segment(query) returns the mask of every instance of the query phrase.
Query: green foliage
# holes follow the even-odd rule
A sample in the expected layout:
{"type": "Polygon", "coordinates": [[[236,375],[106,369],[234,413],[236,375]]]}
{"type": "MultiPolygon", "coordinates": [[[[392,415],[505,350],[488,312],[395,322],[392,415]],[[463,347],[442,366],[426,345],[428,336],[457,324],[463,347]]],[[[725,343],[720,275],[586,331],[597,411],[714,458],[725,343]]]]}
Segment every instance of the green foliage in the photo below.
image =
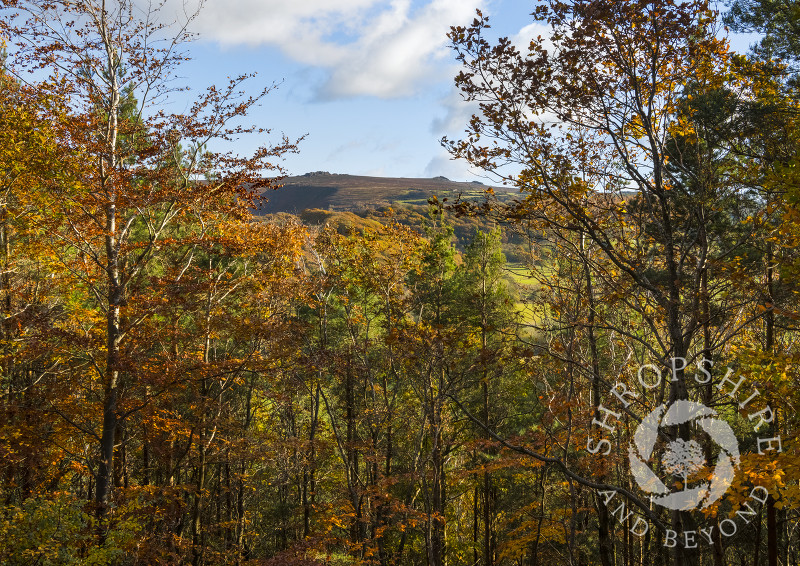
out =
{"type": "Polygon", "coordinates": [[[725,21],[734,31],[763,34],[754,48],[755,54],[768,60],[773,59],[796,62],[800,57],[800,4],[794,0],[734,0],[730,6],[730,10],[725,16],[725,21]]]}
{"type": "MultiPolygon", "coordinates": [[[[3,508],[0,520],[0,562],[13,566],[40,564],[44,566],[55,566],[85,563],[83,559],[86,547],[90,543],[91,535],[89,531],[90,518],[84,511],[85,502],[77,499],[68,493],[56,493],[28,498],[18,506],[7,506],[3,508]]],[[[95,562],[107,564],[111,561],[95,562]]]]}

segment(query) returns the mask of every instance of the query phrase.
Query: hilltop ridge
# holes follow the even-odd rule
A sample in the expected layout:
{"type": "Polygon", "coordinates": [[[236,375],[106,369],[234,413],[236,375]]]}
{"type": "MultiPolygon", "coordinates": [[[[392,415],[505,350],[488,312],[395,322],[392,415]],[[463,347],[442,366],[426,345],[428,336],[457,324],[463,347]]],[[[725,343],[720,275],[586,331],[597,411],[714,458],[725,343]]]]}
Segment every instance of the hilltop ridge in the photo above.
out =
{"type": "MultiPolygon", "coordinates": [[[[454,181],[442,176],[431,178],[397,178],[362,176],[315,171],[283,179],[281,188],[265,192],[268,201],[260,206],[257,213],[261,215],[282,212],[297,214],[308,209],[321,209],[335,211],[354,211],[398,204],[425,205],[431,196],[453,199],[460,195],[464,198],[481,198],[490,187],[479,181],[462,182],[454,181]]],[[[496,193],[510,195],[516,191],[507,187],[491,187],[496,193]]]]}

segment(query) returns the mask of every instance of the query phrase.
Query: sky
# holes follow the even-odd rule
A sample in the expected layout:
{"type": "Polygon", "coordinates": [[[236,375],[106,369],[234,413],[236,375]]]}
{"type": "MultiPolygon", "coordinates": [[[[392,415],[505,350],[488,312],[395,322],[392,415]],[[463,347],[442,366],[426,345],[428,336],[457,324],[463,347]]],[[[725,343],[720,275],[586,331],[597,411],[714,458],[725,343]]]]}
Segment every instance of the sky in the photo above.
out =
{"type": "MultiPolygon", "coordinates": [[[[191,60],[179,72],[195,92],[210,84],[224,85],[229,77],[256,72],[249,85],[255,90],[273,83],[279,84],[249,116],[254,124],[272,129],[274,141],[283,133],[292,139],[305,135],[297,154],[288,155],[282,164],[291,176],[313,171],[395,177],[425,177],[444,176],[454,180],[481,180],[480,173],[450,158],[439,142],[443,135],[458,139],[474,109],[462,100],[452,81],[459,69],[446,35],[451,26],[471,23],[477,8],[490,17],[494,37],[507,36],[519,47],[526,47],[531,38],[547,32],[529,16],[536,2],[526,0],[206,0],[192,27],[200,39],[190,45],[191,60]]],[[[243,154],[259,145],[255,140],[237,142],[235,149],[243,154]]]]}
{"type": "MultiPolygon", "coordinates": [[[[465,163],[453,161],[440,145],[441,136],[459,137],[473,111],[456,90],[453,79],[459,68],[446,36],[450,26],[471,23],[478,8],[489,15],[494,35],[511,37],[521,46],[543,31],[529,16],[533,2],[521,0],[207,0],[192,27],[200,36],[189,48],[191,59],[179,71],[195,93],[210,84],[225,85],[229,76],[257,72],[250,84],[254,90],[275,82],[279,84],[250,115],[251,122],[272,129],[275,141],[282,132],[292,139],[305,135],[298,154],[288,155],[283,164],[291,176],[313,171],[396,177],[432,177],[441,175],[456,180],[481,180],[465,163]]],[[[241,140],[235,148],[243,153],[256,147],[256,140],[241,140]]]]}

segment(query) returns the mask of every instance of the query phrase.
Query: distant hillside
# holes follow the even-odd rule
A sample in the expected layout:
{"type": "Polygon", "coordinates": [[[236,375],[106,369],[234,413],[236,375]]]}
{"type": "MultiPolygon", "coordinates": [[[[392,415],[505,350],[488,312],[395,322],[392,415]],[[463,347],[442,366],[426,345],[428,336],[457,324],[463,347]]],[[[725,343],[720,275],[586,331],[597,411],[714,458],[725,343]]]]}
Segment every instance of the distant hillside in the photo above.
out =
{"type": "MultiPolygon", "coordinates": [[[[285,179],[282,188],[264,194],[269,200],[259,208],[258,214],[268,214],[282,212],[297,214],[308,209],[319,209],[337,211],[356,211],[401,203],[413,205],[424,205],[431,196],[436,195],[440,198],[454,199],[459,193],[464,198],[481,198],[488,187],[480,182],[454,182],[444,177],[428,178],[389,178],[360,176],[322,172],[315,172],[285,179]]],[[[499,195],[512,193],[508,188],[492,188],[499,195]]]]}

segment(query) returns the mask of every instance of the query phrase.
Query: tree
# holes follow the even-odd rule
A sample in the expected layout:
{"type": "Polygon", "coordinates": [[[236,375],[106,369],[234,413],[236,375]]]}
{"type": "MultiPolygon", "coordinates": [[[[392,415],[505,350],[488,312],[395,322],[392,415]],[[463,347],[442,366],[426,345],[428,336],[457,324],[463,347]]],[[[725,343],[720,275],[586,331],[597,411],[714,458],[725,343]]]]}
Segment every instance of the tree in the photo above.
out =
{"type": "Polygon", "coordinates": [[[730,5],[730,10],[725,16],[725,22],[736,31],[748,33],[758,33],[763,35],[753,47],[754,55],[766,61],[779,61],[783,64],[790,64],[788,78],[797,71],[796,64],[800,54],[800,45],[797,38],[800,31],[800,4],[793,0],[734,0],[730,5]]]}
{"type": "MultiPolygon", "coordinates": [[[[463,265],[459,274],[460,281],[457,297],[461,298],[460,315],[466,325],[479,336],[476,366],[476,384],[481,392],[480,410],[476,411],[487,428],[495,429],[499,415],[494,414],[498,398],[496,391],[501,387],[499,370],[506,355],[513,332],[514,316],[510,293],[504,280],[504,270],[506,259],[501,248],[501,230],[497,227],[490,232],[476,231],[463,256],[463,265]]],[[[484,468],[480,489],[483,529],[483,564],[488,566],[495,563],[497,551],[497,535],[495,521],[497,510],[497,487],[493,485],[491,473],[484,468]]],[[[473,514],[473,543],[477,548],[478,514],[478,486],[476,486],[473,514]]],[[[479,435],[490,440],[481,430],[479,435]]],[[[475,563],[479,563],[475,549],[475,563]]]]}
{"type": "Polygon", "coordinates": [[[239,89],[247,77],[237,77],[221,90],[211,86],[186,114],[169,115],[158,107],[172,91],[177,65],[186,58],[179,48],[191,38],[186,28],[193,15],[174,29],[158,21],[160,7],[142,8],[132,2],[14,2],[19,14],[7,24],[16,43],[12,65],[38,73],[49,73],[48,82],[70,99],[69,113],[55,123],[76,178],[55,180],[49,187],[57,210],[49,217],[48,234],[53,252],[73,279],[76,290],[86,293],[82,300],[90,322],[91,346],[80,356],[90,368],[75,385],[88,392],[85,402],[99,413],[83,409],[74,414],[55,408],[69,424],[96,441],[96,457],[90,458],[98,516],[103,517],[111,502],[117,454],[126,420],[153,401],[152,391],[162,388],[137,370],[133,355],[139,346],[130,342],[147,319],[158,315],[165,305],[154,298],[179,282],[199,256],[197,250],[223,238],[220,228],[230,219],[247,219],[255,194],[275,183],[262,175],[276,168],[273,160],[296,147],[285,138],[278,144],[261,147],[249,159],[207,149],[211,143],[220,143],[248,133],[264,133],[266,129],[233,124],[270,91],[270,87],[251,97],[239,89]],[[180,263],[168,276],[156,266],[170,252],[176,253],[180,263]]]}
{"type": "MultiPolygon", "coordinates": [[[[800,22],[800,4],[791,0],[738,0],[731,3],[730,11],[725,15],[725,20],[735,31],[760,33],[761,37],[751,48],[747,61],[753,75],[760,77],[759,86],[744,113],[750,123],[741,152],[750,169],[743,177],[745,183],[755,187],[766,204],[756,217],[755,222],[765,235],[759,256],[763,269],[758,291],[765,305],[763,335],[755,339],[761,342],[761,367],[780,366],[781,338],[791,334],[792,323],[780,315],[787,312],[789,288],[794,286],[788,282],[782,267],[795,263],[793,245],[785,237],[796,232],[793,190],[786,181],[792,178],[797,148],[796,114],[798,101],[797,76],[800,47],[797,41],[797,33],[800,22]]],[[[779,546],[787,549],[784,559],[788,561],[788,531],[777,524],[787,525],[785,513],[780,518],[776,504],[779,488],[775,485],[767,501],[767,559],[770,566],[779,564],[779,546]]],[[[771,395],[771,405],[775,410],[772,429],[778,435],[780,420],[784,423],[783,432],[793,410],[786,411],[782,420],[779,415],[784,403],[771,395]]],[[[766,380],[776,387],[779,381],[773,377],[766,380]]],[[[786,457],[780,454],[771,461],[781,459],[786,457]]]]}
{"type": "MultiPolygon", "coordinates": [[[[682,160],[675,141],[686,136],[696,139],[697,111],[686,112],[684,102],[698,93],[718,90],[732,62],[724,42],[716,37],[716,16],[706,2],[548,2],[538,7],[533,17],[551,26],[553,51],[539,37],[524,54],[505,38],[492,45],[481,35],[487,24],[481,14],[470,27],[453,29],[450,36],[458,58],[465,68],[455,80],[466,98],[480,103],[480,113],[472,118],[464,141],[446,142],[452,154],[518,187],[525,196],[509,213],[510,218],[537,222],[552,244],[558,263],[578,262],[586,275],[571,285],[562,281],[552,287],[570,301],[574,318],[559,317],[564,336],[554,342],[549,354],[574,368],[577,330],[585,331],[592,349],[605,342],[610,348],[620,341],[630,360],[652,360],[674,375],[664,398],[651,399],[656,403],[688,399],[693,392],[685,371],[669,364],[671,359],[700,360],[702,297],[720,297],[728,284],[724,277],[714,278],[715,271],[741,252],[743,239],[727,245],[723,224],[709,224],[710,217],[741,214],[744,208],[721,211],[720,202],[737,202],[738,187],[717,176],[704,176],[702,184],[685,182],[686,175],[701,172],[682,160]],[[587,311],[573,305],[579,290],[592,307],[587,311]]],[[[728,342],[724,336],[743,322],[722,315],[718,337],[711,348],[717,356],[728,342]]],[[[595,376],[594,384],[614,385],[613,377],[604,378],[594,355],[576,370],[595,376]]],[[[697,551],[676,545],[675,564],[695,564],[697,551]]],[[[692,529],[693,518],[685,512],[674,512],[671,520],[675,529],[692,529]]],[[[671,433],[675,439],[690,440],[689,427],[681,425],[671,433]]],[[[703,150],[703,164],[718,163],[720,152],[703,150]]],[[[646,514],[647,504],[634,496],[630,502],[646,514]]],[[[729,302],[726,313],[733,314],[742,306],[729,302]]],[[[636,404],[650,402],[640,389],[636,404]]],[[[586,478],[572,477],[587,486],[586,478]]]]}
{"type": "Polygon", "coordinates": [[[60,368],[54,343],[42,347],[42,337],[64,315],[65,299],[64,273],[58,269],[57,262],[44,244],[46,229],[42,212],[55,204],[47,193],[51,178],[71,179],[71,173],[60,157],[58,131],[52,119],[65,114],[65,102],[49,89],[24,84],[4,68],[0,72],[0,210],[0,301],[2,312],[0,319],[0,342],[2,377],[3,421],[8,426],[2,436],[5,485],[2,493],[6,505],[18,504],[35,493],[38,487],[56,481],[58,476],[42,462],[62,459],[64,453],[55,447],[58,443],[37,443],[34,438],[40,437],[55,440],[59,434],[36,414],[40,408],[38,389],[44,376],[60,368]]]}

